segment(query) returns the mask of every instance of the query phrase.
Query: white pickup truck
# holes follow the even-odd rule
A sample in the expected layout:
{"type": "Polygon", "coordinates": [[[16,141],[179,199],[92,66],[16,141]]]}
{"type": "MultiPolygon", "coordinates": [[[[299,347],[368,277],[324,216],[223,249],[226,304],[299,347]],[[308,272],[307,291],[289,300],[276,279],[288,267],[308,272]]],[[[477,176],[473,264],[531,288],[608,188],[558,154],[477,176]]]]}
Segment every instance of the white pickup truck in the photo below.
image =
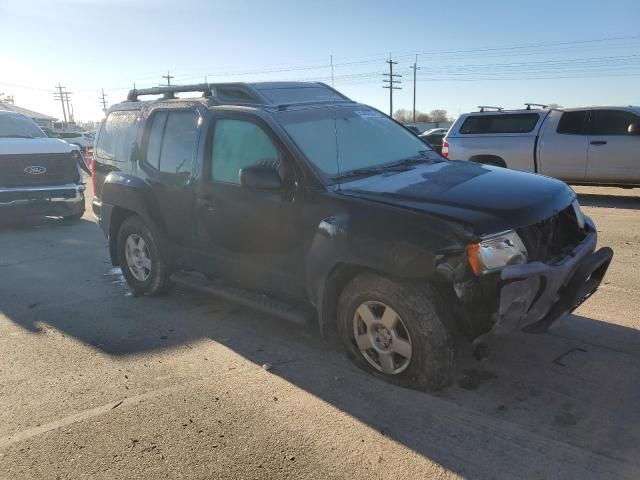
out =
{"type": "Polygon", "coordinates": [[[480,107],[480,111],[460,116],[452,126],[443,142],[443,156],[457,160],[467,160],[525,171],[539,173],[563,180],[569,183],[625,186],[640,186],[640,107],[595,107],[564,109],[534,109],[528,104],[527,109],[506,111],[495,107],[480,107]]]}

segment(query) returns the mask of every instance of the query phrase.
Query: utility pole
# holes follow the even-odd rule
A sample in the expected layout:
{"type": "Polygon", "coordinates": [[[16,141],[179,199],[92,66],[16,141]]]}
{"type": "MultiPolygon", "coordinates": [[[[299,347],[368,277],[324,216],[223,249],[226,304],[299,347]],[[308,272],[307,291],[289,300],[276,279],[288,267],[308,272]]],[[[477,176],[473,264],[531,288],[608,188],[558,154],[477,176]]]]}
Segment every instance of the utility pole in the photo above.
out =
{"type": "Polygon", "coordinates": [[[103,108],[103,112],[106,114],[107,109],[106,96],[104,92],[104,90],[102,87],[101,91],[101,95],[99,98],[100,103],[101,103],[103,108]]]}
{"type": "Polygon", "coordinates": [[[331,82],[332,88],[335,88],[334,83],[334,72],[333,59],[333,55],[330,55],[331,71],[331,82]]]}
{"type": "Polygon", "coordinates": [[[73,93],[71,92],[64,92],[64,95],[66,103],[68,118],[70,123],[74,123],[75,122],[73,112],[72,105],[70,104],[69,95],[73,93]]]}
{"type": "Polygon", "coordinates": [[[170,75],[170,71],[168,69],[167,74],[168,75],[164,75],[161,77],[167,80],[167,86],[171,86],[171,79],[172,79],[175,77],[170,75]]]}
{"type": "Polygon", "coordinates": [[[60,81],[57,87],[56,86],[57,92],[54,92],[54,99],[62,101],[61,102],[62,107],[64,122],[66,126],[67,120],[67,116],[65,106],[65,96],[62,89],[66,87],[61,86],[60,81]]]}
{"type": "Polygon", "coordinates": [[[416,53],[416,58],[414,64],[410,67],[413,71],[413,123],[417,122],[416,121],[416,72],[421,68],[417,66],[417,59],[418,55],[416,53]]]}
{"type": "Polygon", "coordinates": [[[390,109],[389,116],[393,118],[393,90],[400,89],[403,88],[395,85],[401,83],[401,81],[395,79],[402,77],[402,75],[393,73],[393,66],[398,64],[394,61],[393,61],[390,54],[389,60],[385,61],[389,66],[389,74],[382,74],[388,76],[388,79],[384,79],[383,82],[387,84],[382,87],[389,89],[389,93],[390,109]]]}

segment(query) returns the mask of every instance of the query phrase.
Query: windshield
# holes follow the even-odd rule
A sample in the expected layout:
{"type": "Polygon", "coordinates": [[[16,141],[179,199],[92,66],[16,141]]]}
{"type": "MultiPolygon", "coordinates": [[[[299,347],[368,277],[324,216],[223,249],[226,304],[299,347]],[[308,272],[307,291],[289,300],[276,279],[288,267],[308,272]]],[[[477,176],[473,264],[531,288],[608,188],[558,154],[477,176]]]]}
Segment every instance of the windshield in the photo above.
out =
{"type": "Polygon", "coordinates": [[[10,114],[0,115],[0,137],[27,138],[45,137],[45,135],[35,122],[21,115],[10,114]]]}
{"type": "Polygon", "coordinates": [[[310,161],[323,173],[329,177],[335,177],[359,170],[373,168],[417,157],[441,158],[414,135],[381,113],[369,107],[357,105],[355,106],[336,106],[277,113],[276,117],[285,130],[310,161]]]}

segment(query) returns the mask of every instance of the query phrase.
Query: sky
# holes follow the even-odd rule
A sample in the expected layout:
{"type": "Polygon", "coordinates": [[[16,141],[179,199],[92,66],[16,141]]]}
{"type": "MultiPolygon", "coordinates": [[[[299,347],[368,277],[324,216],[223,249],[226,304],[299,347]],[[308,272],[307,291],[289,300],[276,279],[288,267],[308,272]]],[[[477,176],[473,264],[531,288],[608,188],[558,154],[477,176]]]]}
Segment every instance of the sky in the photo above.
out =
{"type": "Polygon", "coordinates": [[[71,94],[76,120],[97,120],[103,117],[99,97],[103,87],[109,104],[125,99],[128,88],[154,86],[167,81],[160,77],[170,71],[173,83],[281,80],[314,80],[332,83],[332,62],[334,87],[351,98],[389,112],[389,91],[382,87],[389,57],[399,63],[394,66],[403,89],[394,91],[394,110],[413,108],[413,65],[417,55],[416,109],[422,111],[445,109],[454,117],[484,104],[516,109],[525,102],[552,103],[564,106],[640,104],[640,0],[562,0],[510,1],[486,0],[377,2],[360,0],[297,1],[293,0],[171,0],[0,0],[0,93],[14,96],[16,104],[62,119],[61,105],[53,99],[54,87],[60,82],[71,94]]]}

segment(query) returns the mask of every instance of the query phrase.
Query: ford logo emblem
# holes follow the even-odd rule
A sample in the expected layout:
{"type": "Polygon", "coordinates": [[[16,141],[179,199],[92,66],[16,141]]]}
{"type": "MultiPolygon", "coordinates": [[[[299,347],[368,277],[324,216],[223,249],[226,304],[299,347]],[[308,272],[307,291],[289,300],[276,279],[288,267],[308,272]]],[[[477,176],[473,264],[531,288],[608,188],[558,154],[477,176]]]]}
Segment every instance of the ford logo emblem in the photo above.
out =
{"type": "Polygon", "coordinates": [[[37,175],[44,174],[47,170],[45,167],[41,166],[29,166],[24,169],[25,173],[33,175],[37,175]]]}

